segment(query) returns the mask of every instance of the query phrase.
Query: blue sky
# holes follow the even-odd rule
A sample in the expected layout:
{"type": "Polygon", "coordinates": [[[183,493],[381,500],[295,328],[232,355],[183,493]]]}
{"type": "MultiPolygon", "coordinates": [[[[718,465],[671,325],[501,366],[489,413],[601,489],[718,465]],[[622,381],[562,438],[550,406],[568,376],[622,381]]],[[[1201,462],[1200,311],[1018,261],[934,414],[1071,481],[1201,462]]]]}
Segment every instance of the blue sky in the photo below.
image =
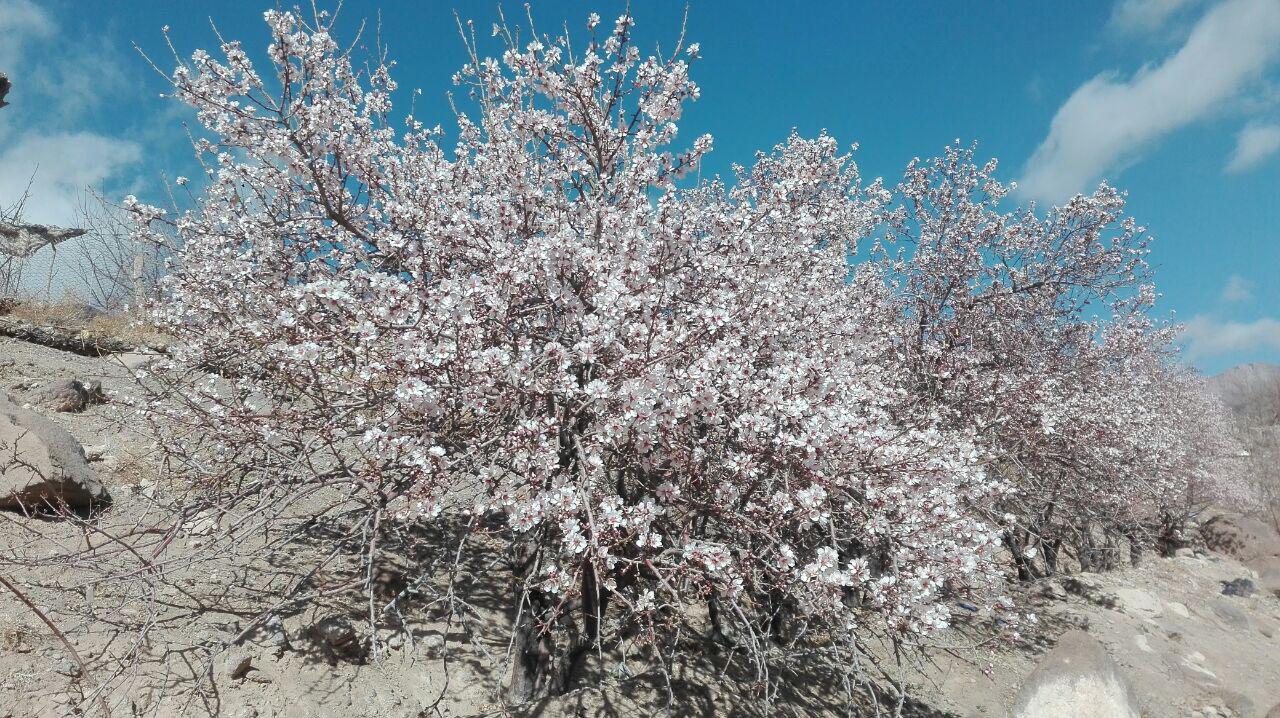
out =
{"type": "MultiPolygon", "coordinates": [[[[1280,0],[1129,0],[1059,3],[804,2],[692,0],[687,34],[701,44],[704,59],[694,71],[703,93],[682,124],[685,138],[710,131],[717,141],[707,172],[721,172],[782,140],[793,127],[809,136],[825,129],[843,142],[861,144],[856,156],[864,175],[895,179],[911,157],[932,155],[957,138],[1002,161],[1002,176],[1021,183],[1020,199],[1059,200],[1104,178],[1130,192],[1132,213],[1157,237],[1152,258],[1162,299],[1159,310],[1187,323],[1187,358],[1210,373],[1246,361],[1280,361],[1280,0]]],[[[0,112],[0,203],[8,203],[35,176],[29,214],[36,221],[68,222],[84,185],[161,200],[164,175],[193,174],[181,124],[190,114],[158,97],[165,84],[133,47],[135,43],[167,71],[174,65],[160,30],[167,24],[179,52],[216,45],[209,18],[223,34],[258,52],[266,44],[261,2],[103,2],[0,0],[0,69],[14,78],[11,106],[0,112]]],[[[496,16],[495,1],[348,2],[341,12],[350,37],[361,19],[382,20],[382,37],[399,66],[396,75],[403,88],[422,88],[417,115],[449,124],[445,94],[463,55],[451,11],[474,19],[483,36],[496,16]]],[[[677,35],[685,3],[632,1],[641,41],[669,46],[677,35]]],[[[546,32],[567,23],[579,35],[591,8],[607,19],[621,13],[623,2],[570,3],[535,1],[535,19],[546,32]]],[[[507,13],[522,16],[522,3],[507,2],[507,13]]]]}

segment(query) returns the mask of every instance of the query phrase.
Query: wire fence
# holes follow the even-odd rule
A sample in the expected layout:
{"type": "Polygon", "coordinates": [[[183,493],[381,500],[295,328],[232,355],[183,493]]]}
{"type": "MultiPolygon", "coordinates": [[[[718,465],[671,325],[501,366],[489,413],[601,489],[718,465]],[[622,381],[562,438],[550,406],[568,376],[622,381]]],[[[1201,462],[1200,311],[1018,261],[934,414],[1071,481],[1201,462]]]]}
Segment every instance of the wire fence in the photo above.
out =
{"type": "Polygon", "coordinates": [[[74,228],[65,228],[27,222],[23,216],[24,199],[0,210],[0,296],[8,304],[80,305],[99,312],[126,313],[141,307],[152,293],[164,268],[164,252],[158,247],[144,245],[134,240],[128,220],[121,211],[97,196],[87,194],[77,214],[74,228]]]}

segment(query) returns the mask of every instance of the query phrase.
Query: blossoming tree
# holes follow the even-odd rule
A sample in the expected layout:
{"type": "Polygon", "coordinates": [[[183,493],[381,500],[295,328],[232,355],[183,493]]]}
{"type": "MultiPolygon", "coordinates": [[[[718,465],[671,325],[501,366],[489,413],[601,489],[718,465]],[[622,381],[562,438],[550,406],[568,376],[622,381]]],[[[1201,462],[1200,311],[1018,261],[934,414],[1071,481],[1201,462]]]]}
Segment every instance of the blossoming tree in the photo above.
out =
{"type": "Polygon", "coordinates": [[[876,254],[902,303],[900,346],[920,399],[937,405],[949,426],[970,431],[995,462],[992,468],[1013,488],[1003,496],[1004,542],[1020,576],[1027,579],[1057,568],[1059,551],[1066,545],[1083,567],[1097,566],[1095,533],[1122,533],[1138,543],[1136,534],[1187,503],[1189,488],[1204,496],[1236,491],[1205,473],[1236,452],[1220,406],[1210,400],[1191,373],[1177,367],[1172,346],[1176,328],[1156,323],[1146,315],[1156,299],[1144,257],[1150,244],[1144,229],[1123,215],[1124,195],[1105,184],[1041,215],[1034,207],[1008,212],[1000,209],[1011,188],[995,179],[996,162],[978,166],[970,149],[953,146],[933,161],[913,161],[898,189],[899,205],[886,215],[886,241],[876,254]],[[1043,558],[1038,567],[1029,550],[1043,558]]]}
{"type": "MultiPolygon", "coordinates": [[[[1097,325],[1059,321],[1076,310],[1060,303],[1131,284],[1142,232],[1129,222],[1106,250],[1094,249],[1099,231],[1116,220],[1120,196],[1106,187],[1049,215],[998,216],[971,193],[1005,191],[957,149],[932,166],[913,166],[899,193],[913,210],[900,212],[880,182],[865,183],[831,137],[790,137],[727,181],[687,179],[713,145],[708,135],[677,146],[677,120],[700,91],[688,75],[699,46],[680,44],[668,55],[644,57],[633,41],[630,15],[605,28],[593,14],[584,45],[537,35],[522,44],[505,24],[494,28],[506,47],[500,59],[483,58],[473,39],[456,82],[468,93],[454,139],[413,117],[396,120],[389,63],[361,71],[331,34],[331,20],[271,11],[270,74],[262,75],[238,43],[224,43],[221,60],[199,51],[173,73],[175,95],[195,108],[209,135],[196,144],[209,176],[195,209],[174,217],[134,201],[142,230],[169,223],[183,244],[154,316],[182,342],[165,368],[179,398],[156,403],[162,426],[199,427],[200,443],[167,438],[167,448],[195,474],[226,479],[214,466],[231,463],[256,476],[258,498],[304,487],[331,489],[371,533],[403,522],[463,527],[456,552],[499,548],[514,570],[511,695],[518,699],[570,689],[591,660],[626,644],[643,646],[655,660],[691,629],[742,647],[766,687],[789,656],[804,654],[846,675],[857,671],[869,633],[913,641],[947,625],[954,600],[988,587],[1004,518],[987,510],[1016,487],[1004,467],[1015,462],[1049,461],[1046,437],[1085,430],[1057,411],[1051,351],[1094,349],[1097,325]],[[850,263],[883,228],[917,237],[915,252],[850,263]],[[225,380],[182,381],[185,370],[221,368],[225,380]],[[1009,248],[999,267],[988,262],[991,247],[1009,248]]],[[[377,541],[365,542],[365,561],[377,564],[377,541]]]]}

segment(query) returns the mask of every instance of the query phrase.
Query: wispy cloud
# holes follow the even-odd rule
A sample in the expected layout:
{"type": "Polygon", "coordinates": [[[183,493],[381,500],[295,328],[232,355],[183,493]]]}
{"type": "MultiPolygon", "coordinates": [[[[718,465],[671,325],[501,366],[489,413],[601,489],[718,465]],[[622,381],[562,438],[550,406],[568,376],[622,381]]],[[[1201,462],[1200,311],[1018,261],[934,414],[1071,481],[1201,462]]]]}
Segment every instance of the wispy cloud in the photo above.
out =
{"type": "Polygon", "coordinates": [[[1280,124],[1251,124],[1244,127],[1238,135],[1235,148],[1224,170],[1228,173],[1238,173],[1247,171],[1256,167],[1280,149],[1280,124]]]}
{"type": "Polygon", "coordinates": [[[118,177],[121,171],[141,159],[141,148],[131,141],[112,138],[88,132],[77,133],[25,134],[15,143],[0,151],[0,168],[10,168],[14,171],[0,171],[0,197],[8,203],[18,200],[29,187],[29,195],[24,208],[24,215],[33,221],[49,223],[67,224],[74,220],[86,189],[118,177]],[[30,168],[27,174],[21,173],[21,168],[30,168]]]}
{"type": "Polygon", "coordinates": [[[1111,171],[1116,171],[1139,158],[1144,151],[1170,133],[1218,110],[1224,102],[1231,100],[1280,57],[1280,3],[1275,0],[1225,0],[1207,11],[1195,24],[1184,44],[1163,62],[1146,65],[1127,79],[1115,72],[1101,73],[1080,86],[1055,114],[1046,137],[1027,162],[1020,185],[1022,192],[1030,198],[1048,201],[1062,200],[1111,171]]]}
{"type": "Polygon", "coordinates": [[[1239,303],[1246,302],[1252,299],[1253,295],[1253,282],[1250,281],[1238,275],[1231,275],[1221,293],[1221,301],[1229,303],[1239,303]]]}
{"type": "Polygon", "coordinates": [[[19,69],[19,61],[23,54],[24,46],[33,41],[47,38],[53,35],[55,28],[55,23],[45,11],[28,0],[0,0],[0,37],[4,40],[0,44],[0,71],[15,72],[19,69]]]}
{"type": "Polygon", "coordinates": [[[1160,30],[1174,17],[1193,6],[1199,4],[1200,0],[1121,0],[1115,4],[1108,26],[1113,30],[1125,34],[1151,33],[1160,30]]]}
{"type": "Polygon", "coordinates": [[[0,0],[0,66],[14,82],[8,106],[0,111],[0,206],[10,207],[20,201],[29,188],[23,207],[25,219],[36,222],[65,225],[74,223],[87,187],[100,187],[110,181],[129,181],[123,174],[142,157],[141,147],[133,140],[84,129],[89,113],[109,101],[122,100],[119,93],[125,77],[103,36],[68,36],[51,14],[28,0],[0,0]]]}
{"type": "Polygon", "coordinates": [[[1187,359],[1193,362],[1208,358],[1235,353],[1255,351],[1262,349],[1280,351],[1280,322],[1273,318],[1263,318],[1248,322],[1222,320],[1206,315],[1197,315],[1185,324],[1181,337],[1187,359]]]}

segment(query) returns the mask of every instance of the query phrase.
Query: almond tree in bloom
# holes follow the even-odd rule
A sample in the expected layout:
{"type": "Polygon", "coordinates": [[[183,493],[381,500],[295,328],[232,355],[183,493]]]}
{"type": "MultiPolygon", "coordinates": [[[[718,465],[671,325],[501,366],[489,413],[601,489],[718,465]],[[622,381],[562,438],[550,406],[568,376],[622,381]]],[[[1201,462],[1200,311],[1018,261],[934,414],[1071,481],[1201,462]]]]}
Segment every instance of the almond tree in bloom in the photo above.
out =
{"type": "Polygon", "coordinates": [[[1013,487],[998,504],[1007,552],[1022,579],[1058,570],[1059,553],[1068,548],[1083,569],[1113,562],[1114,551],[1100,553],[1099,537],[1125,536],[1133,543],[1135,559],[1145,532],[1167,526],[1192,499],[1240,493],[1211,472],[1221,470],[1223,460],[1239,452],[1229,437],[1222,407],[1210,400],[1194,375],[1176,365],[1171,343],[1176,329],[1147,318],[1155,298],[1145,257],[1150,239],[1124,212],[1124,195],[1106,184],[1040,216],[1033,207],[1010,212],[1000,209],[1011,188],[995,180],[996,162],[978,166],[971,150],[955,145],[935,160],[913,162],[898,188],[899,204],[886,215],[887,241],[876,254],[902,303],[900,345],[920,399],[936,405],[950,428],[971,432],[995,462],[991,470],[1013,487]]]}
{"type": "MultiPolygon", "coordinates": [[[[221,61],[198,51],[172,75],[176,95],[194,107],[210,135],[197,145],[209,175],[197,209],[171,220],[183,246],[156,318],[182,342],[168,376],[190,367],[222,367],[234,380],[180,383],[180,410],[162,409],[170,425],[201,427],[205,443],[169,442],[170,452],[211,476],[214,456],[250,469],[264,493],[286,486],[330,486],[358,505],[370,531],[394,522],[463,523],[466,532],[512,556],[515,614],[511,694],[518,699],[570,688],[589,657],[629,641],[658,656],[691,627],[743,646],[765,686],[775,662],[804,648],[843,673],[857,672],[862,643],[872,634],[918,638],[948,624],[947,597],[963,596],[989,579],[996,528],[969,510],[997,491],[967,430],[948,429],[907,391],[892,356],[896,306],[877,266],[851,270],[848,258],[889,201],[879,182],[864,186],[852,161],[830,137],[787,139],[730,182],[677,183],[713,146],[708,135],[678,148],[676,121],[699,90],[687,75],[699,46],[681,44],[669,56],[641,56],[627,15],[605,30],[592,15],[584,48],[544,37],[521,45],[505,27],[494,28],[507,47],[500,59],[481,59],[476,49],[456,78],[477,111],[457,113],[457,141],[411,117],[395,129],[389,64],[360,72],[330,34],[330,22],[271,11],[270,73],[265,79],[236,42],[223,44],[221,61]]],[[[133,211],[153,227],[168,222],[160,210],[134,202],[133,211]]]]}
{"type": "MultiPolygon", "coordinates": [[[[634,45],[630,15],[605,28],[592,14],[582,43],[495,26],[504,53],[487,59],[469,38],[454,132],[394,114],[391,63],[357,64],[331,35],[332,19],[270,11],[270,72],[260,73],[237,42],[223,43],[220,59],[198,51],[172,74],[175,96],[194,107],[208,133],[196,143],[208,177],[194,209],[175,216],[132,201],[145,239],[173,232],[182,244],[154,318],[180,341],[156,378],[171,390],[151,407],[168,454],[225,506],[301,507],[345,525],[372,577],[382,536],[410,525],[457,536],[445,553],[456,565],[475,552],[503,555],[510,567],[512,699],[568,691],[594,666],[636,655],[660,673],[693,635],[730,644],[771,698],[782,672],[826,667],[853,684],[875,660],[866,645],[875,636],[909,648],[947,626],[958,602],[1005,607],[992,589],[1001,541],[1024,578],[1041,572],[1029,552],[1084,547],[1093,525],[1133,533],[1205,475],[1194,381],[1170,362],[1167,330],[1148,321],[1144,231],[1122,216],[1123,197],[1107,186],[1043,214],[998,210],[1008,191],[963,148],[911,166],[896,193],[863,180],[833,138],[791,136],[726,181],[689,178],[713,144],[709,135],[680,142],[676,122],[699,91],[688,75],[697,44],[646,58],[634,45]]],[[[465,602],[448,593],[447,608],[464,615],[465,602]]]]}

